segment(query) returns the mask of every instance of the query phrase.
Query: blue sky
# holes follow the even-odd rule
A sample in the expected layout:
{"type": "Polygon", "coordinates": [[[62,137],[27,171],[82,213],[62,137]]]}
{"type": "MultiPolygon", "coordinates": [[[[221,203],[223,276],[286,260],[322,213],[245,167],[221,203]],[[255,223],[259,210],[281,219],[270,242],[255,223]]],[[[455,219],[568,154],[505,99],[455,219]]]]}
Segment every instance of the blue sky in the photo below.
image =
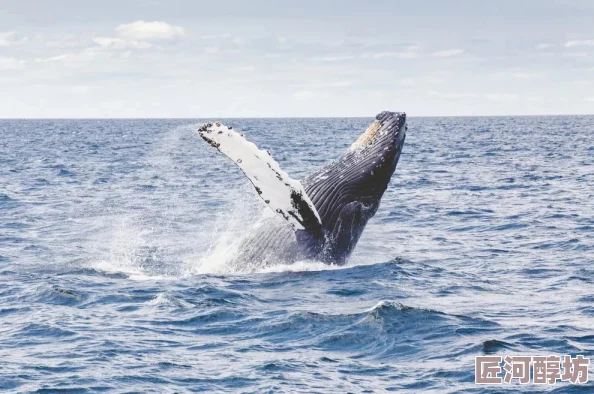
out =
{"type": "Polygon", "coordinates": [[[413,116],[540,114],[594,114],[594,2],[553,0],[445,1],[201,1],[178,0],[90,1],[0,0],[0,118],[180,117],[371,116],[384,109],[404,111],[413,116]]]}

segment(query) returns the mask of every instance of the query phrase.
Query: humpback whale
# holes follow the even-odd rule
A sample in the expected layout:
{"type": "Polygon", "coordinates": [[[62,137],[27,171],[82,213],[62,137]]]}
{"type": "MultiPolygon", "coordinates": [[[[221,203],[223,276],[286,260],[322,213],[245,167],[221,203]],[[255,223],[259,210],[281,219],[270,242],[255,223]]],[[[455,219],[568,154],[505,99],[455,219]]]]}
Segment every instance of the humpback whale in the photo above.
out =
{"type": "Polygon", "coordinates": [[[319,169],[301,181],[290,178],[267,151],[261,150],[230,126],[225,126],[218,122],[203,124],[198,130],[200,137],[237,164],[253,185],[258,195],[282,220],[268,219],[244,239],[233,264],[250,263],[260,265],[265,265],[280,261],[287,263],[303,260],[314,260],[337,265],[345,264],[357,243],[369,219],[374,216],[395,170],[402,151],[407,129],[406,114],[384,111],[377,115],[371,124],[342,156],[331,163],[319,169]]]}

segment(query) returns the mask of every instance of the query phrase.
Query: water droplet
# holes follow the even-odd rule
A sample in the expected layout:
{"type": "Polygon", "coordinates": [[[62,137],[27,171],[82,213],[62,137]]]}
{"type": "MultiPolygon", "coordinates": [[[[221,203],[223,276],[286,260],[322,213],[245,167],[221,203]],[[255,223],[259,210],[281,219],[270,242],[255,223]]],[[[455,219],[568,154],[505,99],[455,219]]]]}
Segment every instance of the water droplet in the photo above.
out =
{"type": "Polygon", "coordinates": [[[242,159],[237,159],[237,163],[242,163],[242,159]]]}

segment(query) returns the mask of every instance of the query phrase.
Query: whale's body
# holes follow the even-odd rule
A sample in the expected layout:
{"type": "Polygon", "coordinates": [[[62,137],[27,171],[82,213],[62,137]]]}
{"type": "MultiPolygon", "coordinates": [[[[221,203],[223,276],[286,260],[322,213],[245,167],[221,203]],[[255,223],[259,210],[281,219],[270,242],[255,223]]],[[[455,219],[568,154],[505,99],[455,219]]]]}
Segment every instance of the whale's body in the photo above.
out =
{"type": "Polygon", "coordinates": [[[281,261],[286,263],[301,260],[316,260],[338,265],[345,264],[358,241],[367,222],[377,211],[382,195],[386,190],[401,154],[407,129],[405,113],[382,112],[351,147],[338,159],[316,171],[301,182],[291,179],[265,151],[261,151],[253,144],[246,141],[243,135],[217,123],[203,125],[199,130],[201,137],[238,164],[253,184],[258,194],[283,220],[267,219],[243,241],[235,260],[235,264],[248,263],[261,265],[281,261]]]}

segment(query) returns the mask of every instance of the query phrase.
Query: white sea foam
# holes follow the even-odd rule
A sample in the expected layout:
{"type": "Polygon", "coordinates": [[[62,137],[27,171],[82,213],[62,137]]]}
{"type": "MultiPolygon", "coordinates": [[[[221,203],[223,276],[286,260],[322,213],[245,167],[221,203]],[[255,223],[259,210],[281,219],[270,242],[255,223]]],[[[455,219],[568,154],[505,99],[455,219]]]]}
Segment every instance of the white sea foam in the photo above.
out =
{"type": "Polygon", "coordinates": [[[151,306],[173,306],[181,308],[190,308],[194,306],[193,304],[182,299],[173,296],[167,292],[162,292],[164,293],[159,293],[156,297],[145,303],[146,305],[151,306]]]}

